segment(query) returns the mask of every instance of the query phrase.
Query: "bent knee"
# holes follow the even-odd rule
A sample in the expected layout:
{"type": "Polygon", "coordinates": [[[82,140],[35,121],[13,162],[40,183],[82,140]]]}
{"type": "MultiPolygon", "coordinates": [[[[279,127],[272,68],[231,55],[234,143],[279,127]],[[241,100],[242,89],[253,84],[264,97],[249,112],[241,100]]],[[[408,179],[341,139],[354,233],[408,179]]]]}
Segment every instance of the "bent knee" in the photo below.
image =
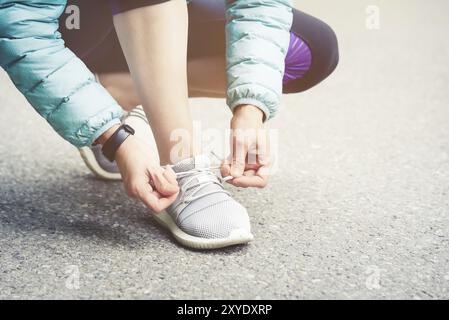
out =
{"type": "Polygon", "coordinates": [[[295,93],[304,91],[313,87],[324,80],[335,70],[339,62],[339,48],[337,36],[334,30],[326,23],[314,17],[294,9],[294,19],[292,28],[292,32],[302,39],[310,49],[312,60],[310,67],[303,77],[292,81],[283,86],[283,93],[295,93]]]}
{"type": "Polygon", "coordinates": [[[337,36],[334,30],[327,24],[323,22],[321,29],[321,34],[323,42],[323,48],[321,54],[320,52],[322,64],[326,67],[323,74],[324,78],[330,75],[336,68],[339,62],[339,48],[337,36]]]}

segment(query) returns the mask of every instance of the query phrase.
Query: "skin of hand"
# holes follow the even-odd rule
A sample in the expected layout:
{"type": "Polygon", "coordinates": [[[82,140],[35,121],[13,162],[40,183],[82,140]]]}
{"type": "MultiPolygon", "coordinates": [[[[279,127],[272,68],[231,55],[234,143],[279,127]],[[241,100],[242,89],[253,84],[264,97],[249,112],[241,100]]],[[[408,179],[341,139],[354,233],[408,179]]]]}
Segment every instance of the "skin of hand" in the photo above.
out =
{"type": "Polygon", "coordinates": [[[237,187],[255,187],[262,188],[267,185],[268,177],[270,166],[270,160],[266,133],[263,129],[263,121],[264,113],[258,108],[251,105],[241,105],[235,108],[231,122],[231,146],[232,154],[225,163],[224,162],[221,168],[222,177],[230,176],[235,177],[227,182],[237,187]]]}
{"type": "MultiPolygon", "coordinates": [[[[176,179],[176,175],[169,165],[163,169],[155,160],[151,153],[151,149],[143,142],[136,137],[131,135],[121,144],[116,153],[115,158],[123,179],[125,189],[130,197],[138,199],[144,203],[145,205],[156,213],[160,212],[166,208],[175,201],[179,191],[179,187],[176,179]]],[[[108,130],[98,139],[98,143],[102,144],[114,133],[118,126],[114,126],[108,130]]]]}

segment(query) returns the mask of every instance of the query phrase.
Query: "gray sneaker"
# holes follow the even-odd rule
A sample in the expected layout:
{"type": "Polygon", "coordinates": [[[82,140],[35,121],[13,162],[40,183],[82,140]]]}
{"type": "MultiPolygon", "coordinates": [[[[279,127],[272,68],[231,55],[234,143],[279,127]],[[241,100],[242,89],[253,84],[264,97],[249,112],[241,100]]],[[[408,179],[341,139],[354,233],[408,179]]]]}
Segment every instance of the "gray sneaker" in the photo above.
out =
{"type": "Polygon", "coordinates": [[[253,239],[250,229],[249,217],[245,208],[231,197],[229,192],[225,190],[216,171],[217,167],[212,166],[212,158],[207,155],[201,155],[180,162],[172,167],[176,174],[180,188],[180,192],[175,202],[163,212],[154,215],[154,218],[171,232],[177,241],[186,246],[198,249],[212,249],[246,243],[253,239]]]}
{"type": "Polygon", "coordinates": [[[79,149],[80,154],[86,165],[98,178],[106,180],[121,180],[122,178],[117,165],[115,161],[111,162],[102,154],[102,145],[97,145],[89,147],[84,147],[79,149]]]}

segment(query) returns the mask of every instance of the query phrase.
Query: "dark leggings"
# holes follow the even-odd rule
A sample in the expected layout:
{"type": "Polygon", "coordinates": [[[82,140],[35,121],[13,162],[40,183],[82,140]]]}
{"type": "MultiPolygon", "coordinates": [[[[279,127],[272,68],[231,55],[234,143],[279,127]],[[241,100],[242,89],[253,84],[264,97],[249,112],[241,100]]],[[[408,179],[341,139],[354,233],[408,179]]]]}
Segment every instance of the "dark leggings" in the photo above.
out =
{"type": "MultiPolygon", "coordinates": [[[[81,58],[92,71],[98,73],[123,72],[129,72],[128,67],[112,23],[112,14],[162,2],[167,0],[117,0],[103,1],[81,0],[69,0],[68,4],[75,4],[80,8],[81,28],[69,30],[65,27],[65,15],[61,16],[60,31],[67,45],[77,56],[81,58]]],[[[293,8],[294,19],[291,31],[307,43],[312,53],[312,63],[310,68],[303,77],[292,81],[283,86],[283,93],[289,93],[302,92],[314,86],[331,74],[336,67],[339,59],[337,38],[332,29],[325,23],[318,19],[293,8]]],[[[188,5],[189,21],[188,60],[192,60],[207,57],[225,56],[225,0],[194,0],[188,5]]]]}

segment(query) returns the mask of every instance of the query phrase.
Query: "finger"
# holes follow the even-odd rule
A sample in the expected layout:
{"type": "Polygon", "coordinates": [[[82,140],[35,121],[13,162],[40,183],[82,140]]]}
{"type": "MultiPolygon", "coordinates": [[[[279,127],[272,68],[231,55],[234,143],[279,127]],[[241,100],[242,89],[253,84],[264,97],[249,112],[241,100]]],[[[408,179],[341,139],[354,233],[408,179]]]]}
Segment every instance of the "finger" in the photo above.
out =
{"type": "Polygon", "coordinates": [[[152,189],[148,184],[144,184],[138,191],[138,198],[151,210],[155,213],[159,213],[165,209],[169,206],[176,200],[178,193],[172,195],[167,197],[165,197],[155,190],[152,189]]]}
{"type": "Polygon", "coordinates": [[[246,159],[245,163],[245,167],[249,166],[258,165],[258,161],[256,145],[252,145],[247,151],[246,159]]]}
{"type": "Polygon", "coordinates": [[[268,178],[271,174],[271,171],[272,167],[270,162],[269,164],[260,166],[258,169],[256,174],[259,176],[264,178],[264,179],[268,180],[268,178]]]}
{"type": "Polygon", "coordinates": [[[259,170],[249,170],[245,171],[244,175],[240,177],[234,179],[232,182],[233,185],[239,187],[252,187],[263,188],[267,185],[268,179],[268,175],[264,175],[260,173],[260,167],[259,170]]]}
{"type": "Polygon", "coordinates": [[[252,170],[256,171],[260,168],[260,164],[247,164],[249,163],[245,164],[245,168],[244,175],[247,171],[252,170]]]}
{"type": "Polygon", "coordinates": [[[260,179],[262,179],[256,175],[256,171],[254,170],[247,170],[241,177],[235,178],[234,178],[232,182],[234,186],[239,187],[258,187],[261,183],[260,179]]]}
{"type": "Polygon", "coordinates": [[[159,211],[156,213],[158,213],[165,209],[173,203],[176,199],[178,195],[178,193],[175,194],[168,197],[162,197],[158,198],[158,205],[159,211]]]}
{"type": "Polygon", "coordinates": [[[256,175],[256,176],[260,177],[259,184],[256,186],[254,187],[262,188],[266,187],[271,171],[271,165],[269,164],[267,165],[263,165],[257,170],[256,175]]]}
{"type": "Polygon", "coordinates": [[[253,176],[243,176],[236,178],[233,179],[232,184],[237,187],[253,187],[262,188],[266,186],[267,182],[265,178],[255,175],[253,176]]]}
{"type": "Polygon", "coordinates": [[[267,133],[263,130],[259,130],[257,138],[257,159],[259,164],[263,165],[267,165],[271,162],[270,155],[270,146],[267,133]]]}
{"type": "Polygon", "coordinates": [[[176,174],[172,168],[171,166],[167,166],[164,171],[163,174],[167,181],[174,185],[178,186],[178,183],[176,174]]]}
{"type": "Polygon", "coordinates": [[[155,212],[160,212],[161,210],[160,206],[159,205],[159,201],[158,197],[154,194],[152,189],[150,185],[146,183],[145,184],[141,186],[139,190],[137,192],[137,197],[150,209],[155,212]]]}
{"type": "MultiPolygon", "coordinates": [[[[246,176],[255,175],[255,174],[260,167],[260,165],[258,164],[246,164],[245,167],[243,175],[246,176]]],[[[228,165],[223,165],[221,168],[221,174],[223,178],[225,177],[229,177],[230,175],[230,166],[228,165]]],[[[234,185],[232,182],[234,178],[232,179],[227,180],[225,181],[231,184],[234,185]]],[[[244,185],[239,184],[234,186],[241,187],[248,187],[245,185],[244,185]]]]}
{"type": "Polygon", "coordinates": [[[245,171],[243,176],[240,177],[234,178],[231,180],[227,182],[235,187],[246,188],[250,186],[247,181],[247,179],[243,179],[244,176],[248,177],[249,173],[249,171],[245,171]]]}
{"type": "Polygon", "coordinates": [[[245,163],[247,152],[247,148],[245,143],[240,138],[234,137],[233,140],[233,150],[231,166],[231,175],[234,177],[238,177],[242,176],[245,168],[245,163]]]}
{"type": "Polygon", "coordinates": [[[235,178],[231,181],[229,183],[237,187],[244,187],[242,188],[250,187],[252,186],[251,179],[247,179],[254,176],[256,172],[256,170],[250,169],[248,168],[248,164],[242,176],[237,178],[235,178]],[[248,182],[249,180],[249,184],[248,182]]]}
{"type": "Polygon", "coordinates": [[[161,195],[166,196],[170,196],[177,193],[179,190],[177,183],[175,184],[170,183],[165,177],[162,170],[157,170],[154,172],[150,172],[152,180],[154,183],[155,188],[161,195]]]}
{"type": "Polygon", "coordinates": [[[231,168],[229,164],[227,164],[223,163],[220,168],[220,171],[221,175],[223,178],[226,177],[230,176],[231,172],[231,168]]]}

